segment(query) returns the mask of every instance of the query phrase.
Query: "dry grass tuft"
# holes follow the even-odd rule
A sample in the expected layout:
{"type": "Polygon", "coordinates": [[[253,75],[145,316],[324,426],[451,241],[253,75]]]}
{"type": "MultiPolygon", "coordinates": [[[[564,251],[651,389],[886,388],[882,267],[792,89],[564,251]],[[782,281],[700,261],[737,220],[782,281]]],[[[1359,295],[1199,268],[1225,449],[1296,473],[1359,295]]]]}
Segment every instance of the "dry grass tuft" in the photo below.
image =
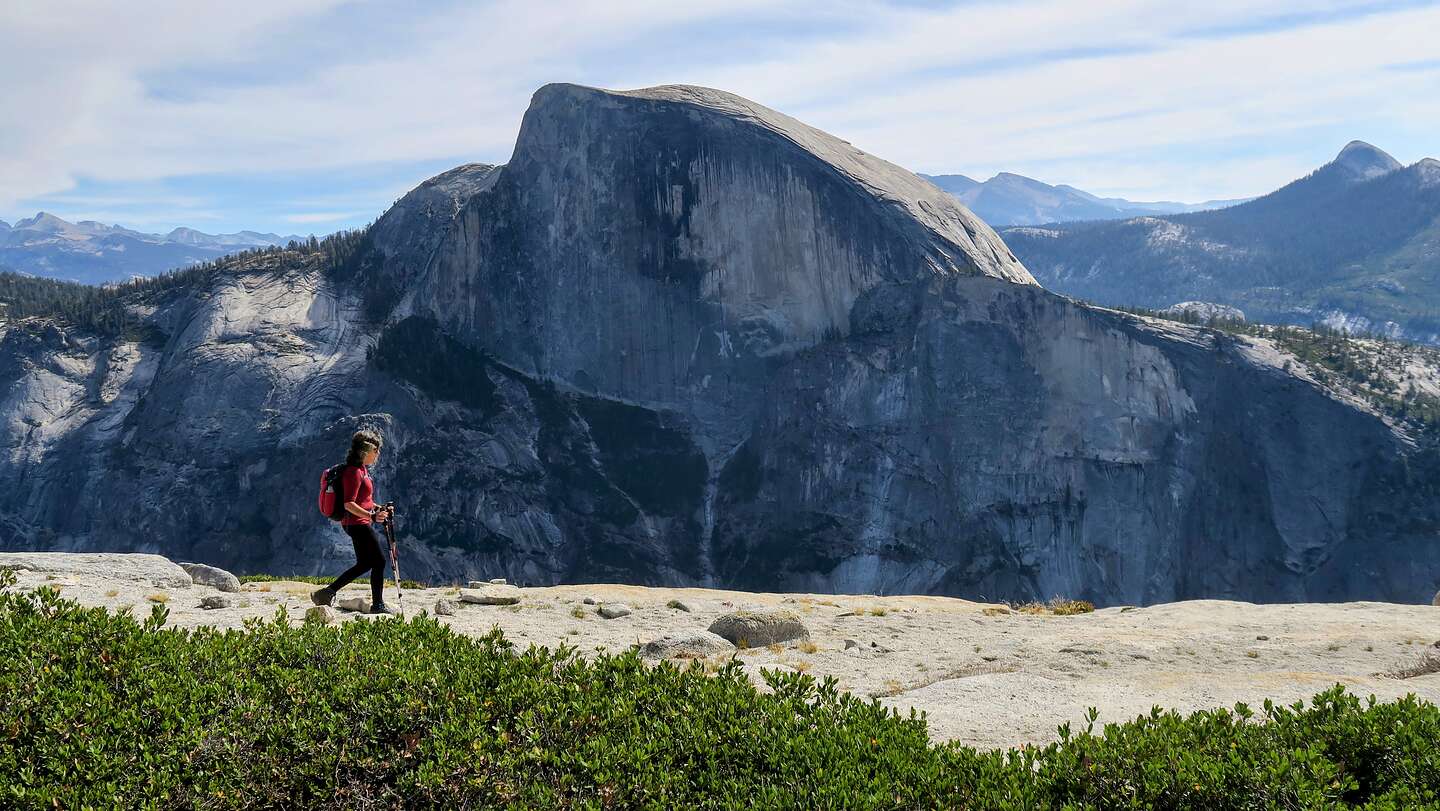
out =
{"type": "Polygon", "coordinates": [[[1091,613],[1096,609],[1090,601],[1065,599],[1057,597],[1050,600],[1049,607],[1052,613],[1057,616],[1064,616],[1091,613]]]}
{"type": "Polygon", "coordinates": [[[118,596],[119,592],[117,589],[111,589],[104,593],[106,597],[111,598],[118,596]]]}
{"type": "Polygon", "coordinates": [[[571,616],[578,619],[585,619],[587,616],[587,612],[579,606],[574,606],[570,612],[571,616]]]}
{"type": "Polygon", "coordinates": [[[1033,616],[1067,616],[1093,612],[1095,608],[1093,604],[1088,601],[1063,598],[1056,596],[1047,603],[1031,602],[1020,604],[1010,604],[1012,609],[1021,614],[1033,616]]]}
{"type": "Polygon", "coordinates": [[[783,647],[777,643],[766,646],[766,648],[770,653],[778,654],[783,651],[783,647]]]}
{"type": "Polygon", "coordinates": [[[152,602],[161,604],[168,603],[171,597],[168,594],[161,592],[157,592],[146,596],[146,599],[152,602]]]}
{"type": "Polygon", "coordinates": [[[805,641],[798,644],[798,649],[802,652],[808,654],[815,654],[819,649],[818,645],[810,641],[805,641]]]}
{"type": "Polygon", "coordinates": [[[987,607],[982,610],[982,614],[986,616],[996,616],[1007,615],[1011,613],[1010,609],[1001,607],[987,607]]]}

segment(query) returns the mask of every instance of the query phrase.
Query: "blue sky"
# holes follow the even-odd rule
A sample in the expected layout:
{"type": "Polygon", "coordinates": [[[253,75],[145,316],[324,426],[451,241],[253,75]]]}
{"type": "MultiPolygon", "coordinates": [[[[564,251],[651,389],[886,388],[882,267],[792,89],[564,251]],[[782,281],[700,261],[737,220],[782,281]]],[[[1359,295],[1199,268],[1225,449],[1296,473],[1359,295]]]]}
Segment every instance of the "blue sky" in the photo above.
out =
{"type": "Polygon", "coordinates": [[[1127,0],[971,2],[693,0],[689,2],[343,2],[339,0],[249,0],[242,5],[163,1],[133,3],[10,0],[0,32],[0,68],[9,79],[0,117],[0,219],[12,221],[43,209],[72,220],[95,219],[158,232],[181,224],[212,232],[249,229],[287,233],[324,233],[369,222],[418,181],[464,161],[505,162],[532,92],[552,80],[616,88],[687,82],[731,90],[827,130],[872,153],[917,171],[985,177],[1008,170],[1106,195],[1190,201],[1262,194],[1326,162],[1350,139],[1368,140],[1407,163],[1440,153],[1440,2],[1329,0],[1289,3],[1212,0],[1203,4],[1127,0]]]}

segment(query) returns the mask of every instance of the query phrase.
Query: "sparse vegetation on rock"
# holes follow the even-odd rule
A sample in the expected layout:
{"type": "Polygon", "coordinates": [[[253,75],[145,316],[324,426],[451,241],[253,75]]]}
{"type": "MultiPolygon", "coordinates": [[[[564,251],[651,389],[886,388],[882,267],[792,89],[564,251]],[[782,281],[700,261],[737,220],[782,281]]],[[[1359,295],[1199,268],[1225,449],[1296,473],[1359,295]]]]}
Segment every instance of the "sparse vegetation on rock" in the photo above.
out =
{"type": "Polygon", "coordinates": [[[1159,710],[1129,723],[1063,733],[1059,743],[991,753],[928,740],[924,716],[903,716],[835,689],[835,684],[778,666],[757,691],[735,665],[648,666],[633,652],[582,659],[573,648],[516,650],[498,631],[474,640],[431,620],[298,625],[282,615],[232,631],[166,629],[167,609],[156,604],[147,620],[82,606],[45,587],[0,595],[0,807],[113,807],[117,797],[144,807],[268,808],[453,807],[582,808],[626,807],[1075,808],[1429,807],[1440,799],[1440,767],[1433,743],[1440,735],[1440,709],[1412,697],[1388,704],[1361,701],[1336,687],[1303,704],[1199,712],[1187,717],[1159,710]]]}

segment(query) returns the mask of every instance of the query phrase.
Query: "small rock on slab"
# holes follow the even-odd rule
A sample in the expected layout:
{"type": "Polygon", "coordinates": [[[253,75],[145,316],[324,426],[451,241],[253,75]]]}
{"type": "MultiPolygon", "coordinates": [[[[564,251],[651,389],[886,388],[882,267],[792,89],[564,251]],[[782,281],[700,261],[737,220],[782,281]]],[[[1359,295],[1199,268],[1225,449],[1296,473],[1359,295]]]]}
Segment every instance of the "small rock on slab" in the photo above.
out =
{"type": "Polygon", "coordinates": [[[628,606],[624,604],[615,603],[613,604],[603,604],[598,608],[598,612],[603,618],[612,619],[627,616],[632,613],[632,609],[628,606]]]}
{"type": "Polygon", "coordinates": [[[508,605],[517,604],[521,598],[520,589],[514,586],[484,583],[477,587],[461,590],[460,600],[464,602],[485,605],[508,605]]]}
{"type": "Polygon", "coordinates": [[[43,573],[67,574],[125,580],[148,582],[159,588],[188,588],[194,583],[188,573],[167,558],[156,554],[121,553],[19,552],[15,553],[0,553],[0,569],[13,568],[43,573]]]}
{"type": "Polygon", "coordinates": [[[722,615],[711,624],[709,630],[730,641],[738,647],[762,647],[789,641],[809,639],[809,633],[796,612],[785,610],[769,610],[765,611],[740,611],[722,615]]]}
{"type": "Polygon", "coordinates": [[[213,587],[225,592],[238,592],[242,589],[238,577],[223,569],[205,564],[182,562],[177,564],[188,573],[194,584],[213,587]]]}
{"type": "Polygon", "coordinates": [[[325,625],[331,624],[338,619],[338,614],[335,610],[328,606],[314,606],[306,611],[305,618],[306,622],[312,622],[325,625]]]}
{"type": "Polygon", "coordinates": [[[200,603],[200,607],[207,610],[224,609],[233,607],[233,599],[225,595],[209,595],[202,598],[200,603]]]}
{"type": "Polygon", "coordinates": [[[598,605],[598,600],[591,596],[587,596],[583,598],[582,603],[586,605],[598,605]]]}
{"type": "Polygon", "coordinates": [[[437,600],[434,607],[434,614],[441,616],[451,616],[456,613],[457,607],[454,601],[442,598],[437,600]]]}
{"type": "Polygon", "coordinates": [[[641,645],[640,652],[641,657],[657,659],[682,658],[703,658],[711,655],[728,653],[735,650],[735,646],[725,639],[708,631],[695,631],[670,633],[641,645]]]}
{"type": "Polygon", "coordinates": [[[506,585],[508,581],[504,578],[494,578],[490,580],[489,579],[489,583],[495,585],[506,585]]]}
{"type": "Polygon", "coordinates": [[[693,612],[693,608],[686,602],[676,599],[672,599],[667,603],[667,607],[686,612],[693,612]]]}
{"type": "Polygon", "coordinates": [[[355,612],[363,612],[368,611],[370,604],[369,600],[363,597],[356,596],[354,597],[347,597],[338,599],[334,606],[341,610],[355,612]]]}

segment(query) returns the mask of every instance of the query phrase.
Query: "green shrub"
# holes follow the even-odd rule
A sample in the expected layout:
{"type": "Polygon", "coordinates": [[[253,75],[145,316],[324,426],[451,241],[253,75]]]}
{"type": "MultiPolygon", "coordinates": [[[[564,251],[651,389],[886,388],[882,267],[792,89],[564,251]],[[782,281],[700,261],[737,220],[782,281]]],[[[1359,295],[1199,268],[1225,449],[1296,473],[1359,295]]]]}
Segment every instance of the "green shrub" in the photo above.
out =
{"type": "Polygon", "coordinates": [[[573,648],[517,650],[497,632],[476,640],[427,618],[294,627],[284,614],[233,631],[164,629],[166,610],[157,604],[147,620],[83,607],[45,588],[0,594],[0,808],[353,808],[370,807],[679,808],[706,807],[867,808],[1299,808],[1370,803],[1373,808],[1409,808],[1436,804],[1440,773],[1433,742],[1440,738],[1440,714],[1427,702],[1362,703],[1337,688],[1316,697],[1311,707],[1267,707],[1263,724],[1242,707],[1182,716],[1159,712],[1094,734],[1069,734],[1053,745],[998,753],[929,743],[923,716],[901,716],[802,674],[769,674],[773,694],[758,694],[734,663],[709,677],[700,666],[646,665],[632,652],[585,660],[573,648]]]}
{"type": "MultiPolygon", "coordinates": [[[[261,582],[292,581],[320,585],[327,585],[334,581],[334,576],[284,575],[258,574],[236,576],[240,583],[261,582]]],[[[425,583],[402,577],[401,584],[404,589],[425,589],[430,587],[425,583]]],[[[394,580],[387,578],[385,582],[390,587],[394,587],[394,580]]],[[[368,579],[356,582],[363,586],[368,586],[368,579]]]]}

